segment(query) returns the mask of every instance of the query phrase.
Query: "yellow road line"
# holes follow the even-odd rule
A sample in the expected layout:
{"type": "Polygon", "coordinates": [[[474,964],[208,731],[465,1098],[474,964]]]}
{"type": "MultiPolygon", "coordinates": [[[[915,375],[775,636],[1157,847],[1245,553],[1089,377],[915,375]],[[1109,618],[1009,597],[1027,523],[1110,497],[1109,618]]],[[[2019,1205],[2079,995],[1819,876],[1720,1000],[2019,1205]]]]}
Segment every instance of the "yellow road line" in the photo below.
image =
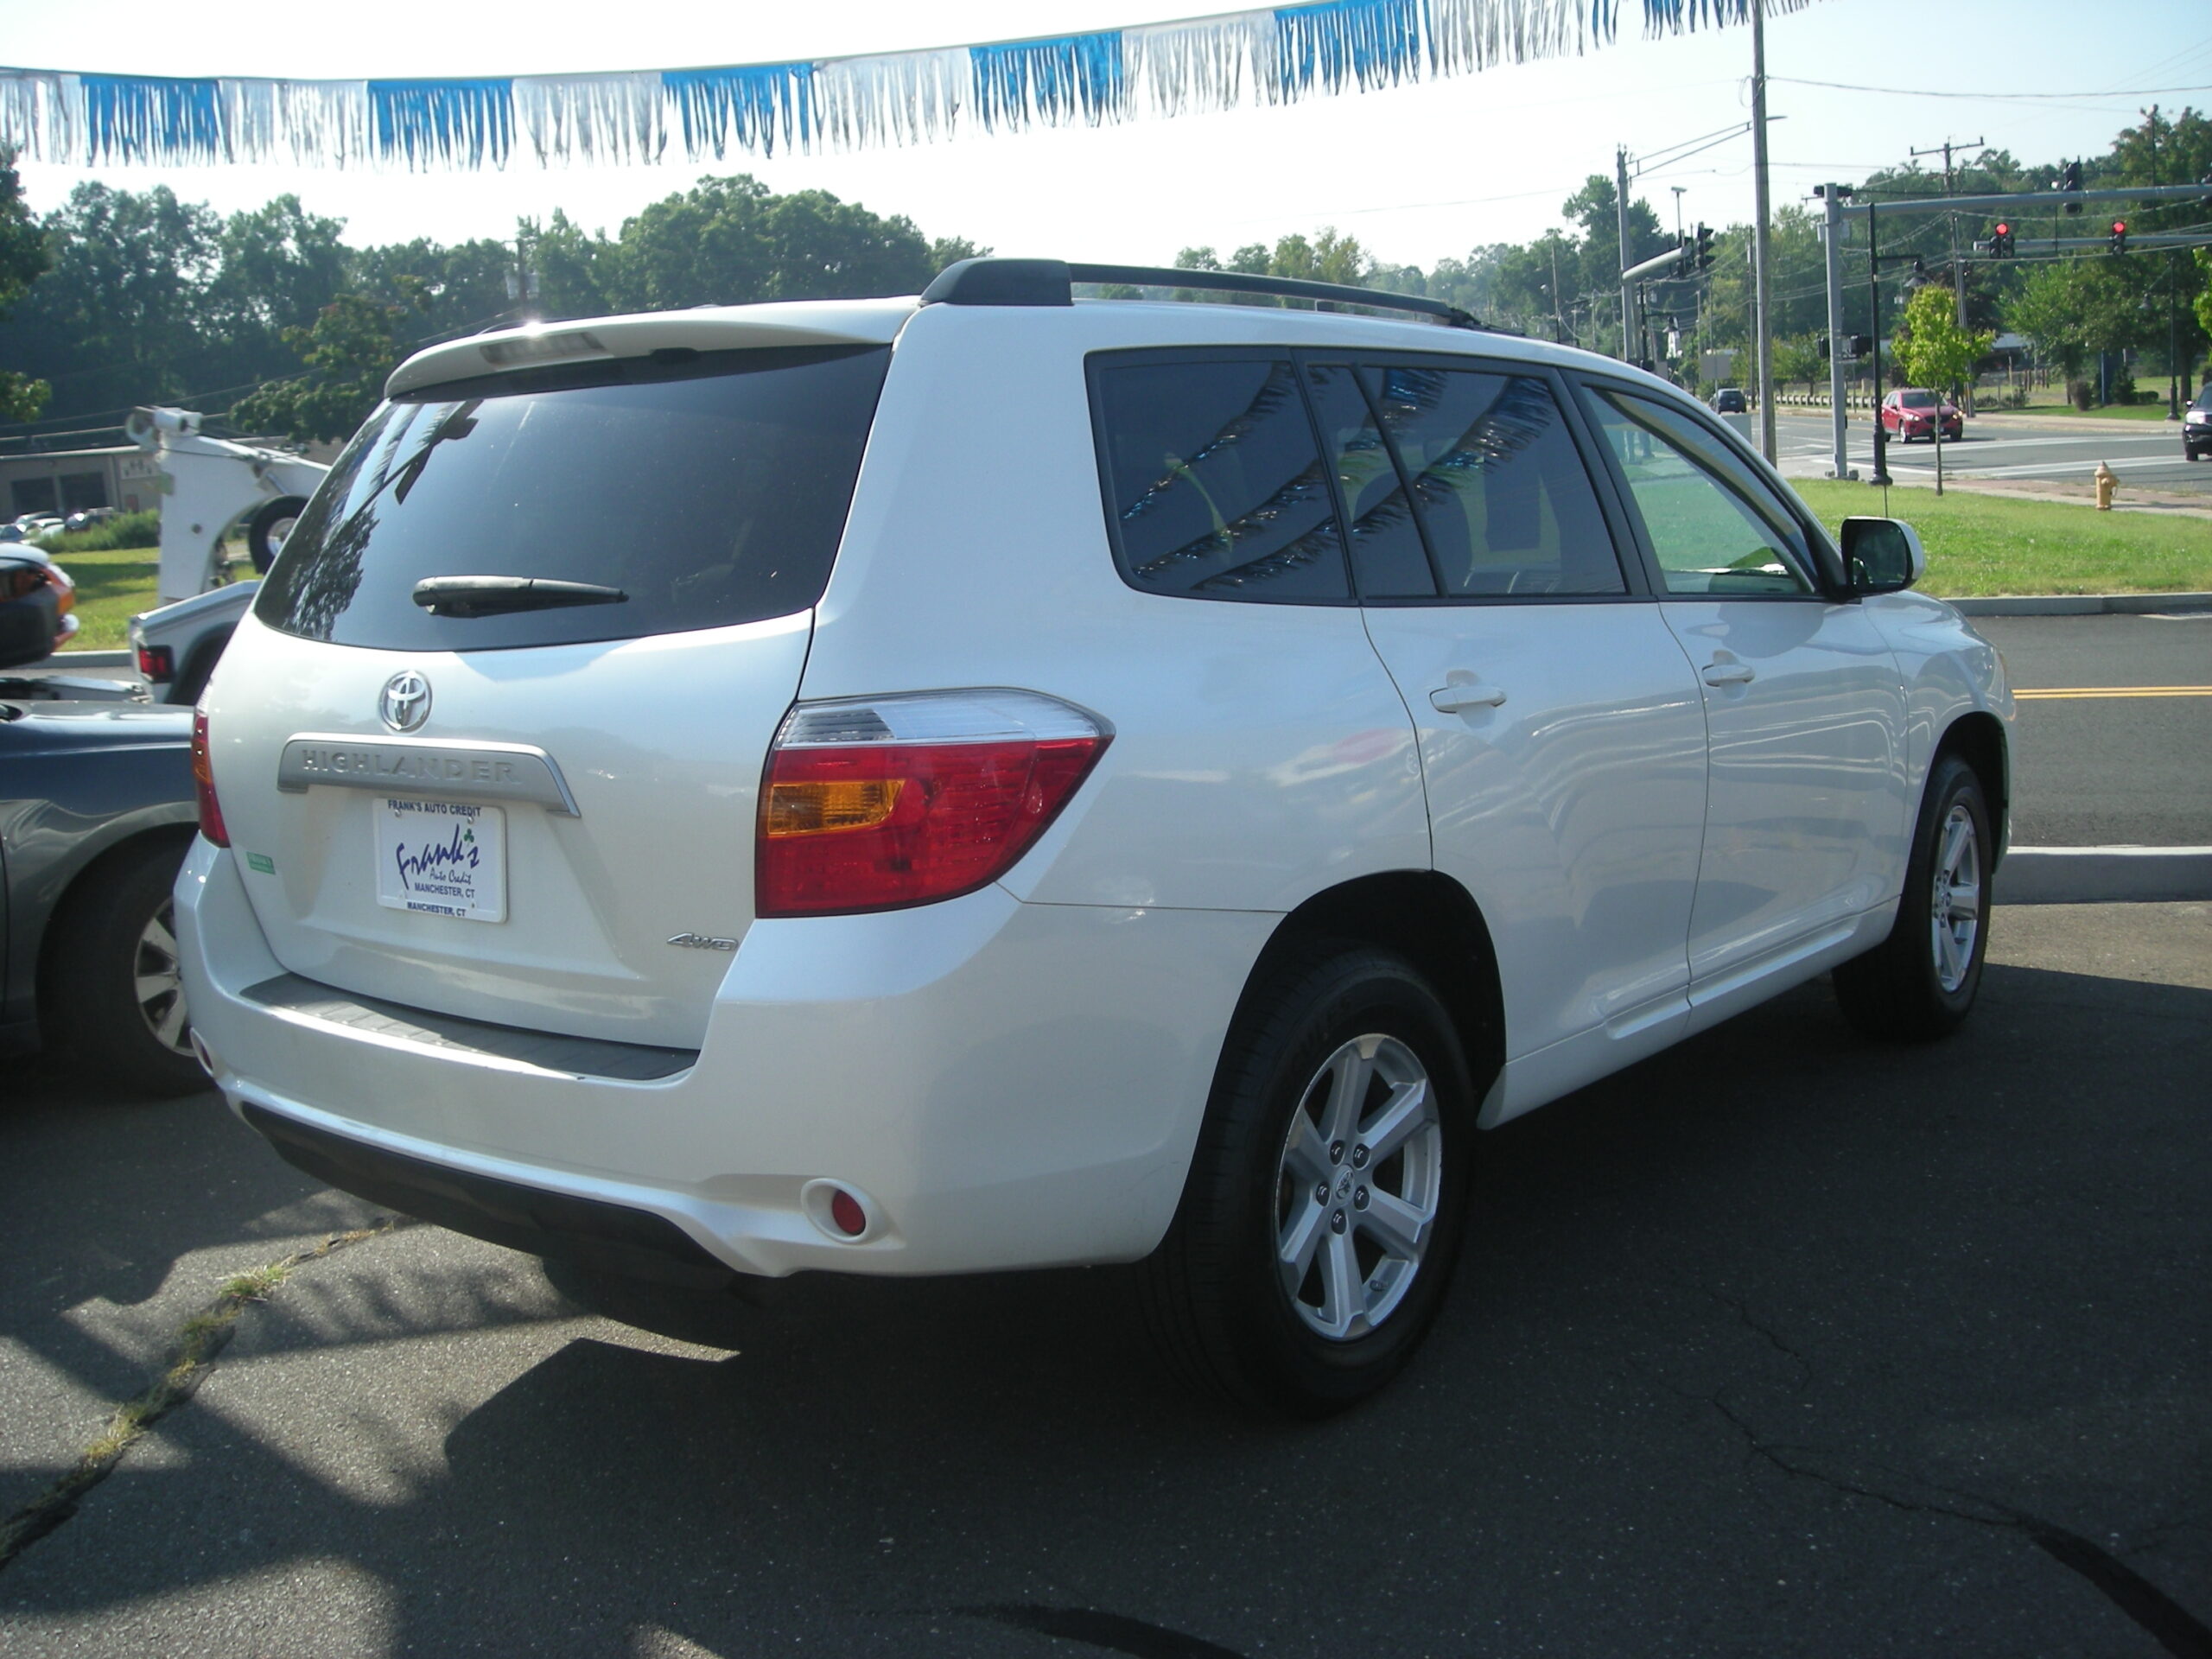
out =
{"type": "Polygon", "coordinates": [[[2014,696],[2020,700],[2073,700],[2212,696],[2212,685],[2107,688],[2071,688],[2034,690],[2016,690],[2014,696]]]}

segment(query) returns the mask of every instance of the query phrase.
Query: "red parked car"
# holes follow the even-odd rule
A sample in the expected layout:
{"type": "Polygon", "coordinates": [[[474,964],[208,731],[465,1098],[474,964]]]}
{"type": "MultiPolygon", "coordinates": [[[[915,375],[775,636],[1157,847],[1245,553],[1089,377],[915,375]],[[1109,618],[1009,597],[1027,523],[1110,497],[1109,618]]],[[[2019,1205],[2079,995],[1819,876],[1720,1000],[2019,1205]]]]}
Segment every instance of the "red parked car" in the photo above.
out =
{"type": "Polygon", "coordinates": [[[1932,439],[1939,405],[1944,440],[1959,442],[1963,435],[1962,414],[1957,406],[1928,389],[1909,388],[1891,391],[1885,397],[1879,411],[1884,429],[1902,442],[1918,437],[1932,439]]]}

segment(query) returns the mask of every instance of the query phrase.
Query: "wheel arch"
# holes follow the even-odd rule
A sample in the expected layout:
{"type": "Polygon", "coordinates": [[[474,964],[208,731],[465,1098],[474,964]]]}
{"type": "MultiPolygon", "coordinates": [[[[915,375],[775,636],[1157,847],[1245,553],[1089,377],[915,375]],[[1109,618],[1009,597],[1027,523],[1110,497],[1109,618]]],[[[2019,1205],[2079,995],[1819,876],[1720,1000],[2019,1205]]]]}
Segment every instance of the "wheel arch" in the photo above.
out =
{"type": "Polygon", "coordinates": [[[1503,1067],[1505,1057],[1503,1003],[1496,953],[1487,925],[1471,895],[1457,881],[1436,871],[1402,870],[1365,875],[1316,893],[1281,918],[1248,976],[1234,1017],[1241,1024],[1249,1014],[1249,1000],[1281,957],[1319,938],[1340,939],[1389,950],[1405,957],[1433,988],[1452,1017],[1479,1102],[1503,1067]]]}
{"type": "Polygon", "coordinates": [[[1999,830],[1990,864],[1993,871],[2009,844],[2009,748],[2002,722],[1992,713],[1980,709],[1964,712],[1946,729],[1931,758],[1929,776],[1932,778],[1936,766],[1948,755],[1958,755],[1974,770],[1999,830]]]}
{"type": "Polygon", "coordinates": [[[180,862],[197,830],[194,822],[156,823],[123,837],[79,868],[70,877],[45,916],[37,949],[35,970],[39,1002],[42,1007],[58,939],[66,938],[74,908],[112,873],[126,863],[134,862],[165,843],[175,844],[180,862]]]}

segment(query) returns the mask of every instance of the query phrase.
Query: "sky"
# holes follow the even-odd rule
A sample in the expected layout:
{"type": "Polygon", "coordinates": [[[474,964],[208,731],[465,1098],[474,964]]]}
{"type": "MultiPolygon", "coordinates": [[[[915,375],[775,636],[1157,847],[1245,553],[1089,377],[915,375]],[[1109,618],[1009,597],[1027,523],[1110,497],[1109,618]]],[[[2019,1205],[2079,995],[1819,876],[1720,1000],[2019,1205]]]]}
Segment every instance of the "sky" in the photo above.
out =
{"type": "MultiPolygon", "coordinates": [[[[350,243],[512,235],[516,219],[562,210],[587,227],[618,231],[623,219],[709,172],[750,172],[779,192],[815,188],[1005,253],[1165,264],[1187,245],[1234,246],[1333,226],[1387,263],[1427,265],[1483,245],[1540,237],[1589,174],[1611,171],[1616,144],[1652,158],[1748,120],[1751,32],[1741,28],[1648,41],[1635,31],[1643,9],[1629,0],[1620,38],[1578,57],[1499,68],[1413,86],[1173,119],[995,135],[970,131],[915,148],[639,166],[541,168],[532,158],[474,175],[276,168],[107,168],[96,175],[121,188],[169,188],[226,213],[295,192],[310,211],[345,219],[350,243]]],[[[1222,8],[1202,0],[835,0],[808,6],[744,0],[638,0],[624,10],[550,0],[528,8],[465,0],[398,10],[321,4],[285,10],[137,0],[0,0],[0,59],[19,67],[127,73],[353,79],[522,74],[782,60],[969,43],[1200,16],[1222,8]]],[[[1765,26],[1774,203],[1803,201],[1823,179],[1847,181],[1947,140],[1986,142],[2025,162],[2101,153],[2145,106],[2212,108],[2212,13],[2192,0],[2115,0],[2093,10],[2065,0],[1819,0],[1765,26]]],[[[1665,226],[1744,222],[1752,213],[1751,145],[1739,136],[1635,179],[1665,226]]],[[[19,163],[32,207],[43,212],[92,173],[23,160],[19,163]]]]}

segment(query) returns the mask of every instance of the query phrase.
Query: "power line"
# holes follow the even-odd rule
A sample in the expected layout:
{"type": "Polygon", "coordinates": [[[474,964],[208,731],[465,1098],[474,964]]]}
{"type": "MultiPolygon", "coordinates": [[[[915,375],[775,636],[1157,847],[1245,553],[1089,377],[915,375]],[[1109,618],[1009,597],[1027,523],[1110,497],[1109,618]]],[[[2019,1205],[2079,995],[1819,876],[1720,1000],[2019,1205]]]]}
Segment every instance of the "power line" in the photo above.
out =
{"type": "Polygon", "coordinates": [[[1941,99],[2018,101],[2042,101],[2169,95],[2179,93],[2212,92],[2212,85],[2113,90],[2101,93],[2086,91],[2044,92],[1961,92],[1902,88],[1783,77],[1770,77],[1775,82],[1829,89],[1892,95],[1941,99]]]}

